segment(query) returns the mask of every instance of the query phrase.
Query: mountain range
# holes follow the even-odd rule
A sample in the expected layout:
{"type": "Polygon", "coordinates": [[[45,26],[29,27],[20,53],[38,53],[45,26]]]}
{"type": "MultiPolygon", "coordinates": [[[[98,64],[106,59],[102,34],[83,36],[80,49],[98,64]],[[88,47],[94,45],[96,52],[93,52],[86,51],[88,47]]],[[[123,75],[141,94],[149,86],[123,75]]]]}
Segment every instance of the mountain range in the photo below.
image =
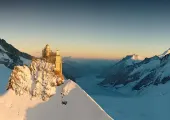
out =
{"type": "Polygon", "coordinates": [[[170,65],[170,49],[169,49],[163,53],[164,54],[154,56],[150,58],[140,59],[143,58],[139,56],[134,54],[135,55],[129,55],[124,58],[118,62],[117,63],[101,73],[99,76],[104,79],[103,81],[99,83],[99,85],[107,87],[108,86],[110,87],[121,88],[129,84],[131,84],[132,90],[140,90],[146,87],[151,85],[155,85],[164,84],[170,80],[170,71],[169,73],[170,65]]]}
{"type": "Polygon", "coordinates": [[[17,65],[29,64],[30,62],[33,57],[33,56],[30,55],[26,53],[22,52],[21,52],[13,46],[12,45],[7,43],[4,39],[0,39],[0,63],[5,65],[7,67],[11,69],[15,68],[13,67],[17,65]]]}

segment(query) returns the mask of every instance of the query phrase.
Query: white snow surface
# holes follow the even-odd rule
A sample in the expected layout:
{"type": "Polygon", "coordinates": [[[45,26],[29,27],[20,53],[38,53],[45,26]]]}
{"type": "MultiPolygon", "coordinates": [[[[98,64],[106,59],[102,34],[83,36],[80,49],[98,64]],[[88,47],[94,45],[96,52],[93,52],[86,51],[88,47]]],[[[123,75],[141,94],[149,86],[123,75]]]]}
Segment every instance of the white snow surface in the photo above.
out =
{"type": "Polygon", "coordinates": [[[152,60],[152,61],[142,65],[139,67],[138,67],[132,71],[133,72],[129,74],[131,75],[134,74],[138,72],[142,72],[140,73],[145,72],[146,72],[151,70],[159,66],[160,64],[160,60],[152,60]]]}
{"type": "Polygon", "coordinates": [[[86,92],[81,89],[78,85],[71,81],[66,84],[67,88],[69,85],[72,89],[71,85],[76,87],[63,99],[66,100],[68,102],[67,105],[62,105],[61,103],[61,99],[60,92],[64,90],[61,89],[66,87],[59,86],[61,87],[57,87],[57,93],[47,102],[43,104],[41,104],[37,106],[33,109],[29,109],[27,115],[27,119],[30,120],[48,120],[50,117],[50,120],[57,120],[55,119],[64,120],[113,120],[110,116],[106,114],[102,108],[95,102],[94,101],[86,92]]]}
{"type": "Polygon", "coordinates": [[[0,49],[4,51],[4,52],[8,52],[3,48],[0,44],[0,49]]]}
{"type": "Polygon", "coordinates": [[[70,80],[64,81],[66,82],[62,85],[56,88],[55,84],[58,78],[58,77],[53,74],[54,64],[47,63],[42,60],[36,60],[31,63],[30,67],[26,66],[16,66],[12,72],[9,81],[8,86],[9,90],[4,94],[0,98],[0,120],[57,120],[55,119],[62,120],[114,120],[85,92],[81,89],[77,84],[70,80]],[[67,102],[66,106],[62,104],[62,100],[67,102]],[[65,94],[63,99],[61,93],[65,94]]]}
{"type": "Polygon", "coordinates": [[[159,68],[158,73],[157,71],[157,76],[155,77],[161,77],[161,79],[159,80],[161,80],[166,77],[169,77],[170,75],[170,61],[168,61],[163,67],[159,68]]]}
{"type": "Polygon", "coordinates": [[[96,85],[98,82],[102,80],[95,78],[95,76],[85,76],[87,77],[80,78],[76,80],[79,85],[84,89],[85,89],[88,94],[110,115],[116,120],[169,120],[170,116],[170,109],[169,105],[170,97],[170,81],[165,84],[160,84],[157,86],[152,85],[148,87],[147,87],[142,91],[132,91],[131,88],[131,83],[129,84],[125,87],[121,89],[116,90],[112,88],[104,88],[96,85]]]}
{"type": "Polygon", "coordinates": [[[62,89],[61,93],[65,96],[69,94],[69,92],[75,88],[76,88],[76,84],[72,81],[69,81],[62,89]]]}
{"type": "Polygon", "coordinates": [[[131,58],[126,60],[126,64],[128,65],[132,65],[136,63],[140,62],[145,59],[143,58],[145,57],[138,56],[140,55],[133,54],[131,58]]]}
{"type": "Polygon", "coordinates": [[[134,54],[133,53],[132,59],[135,60],[141,60],[139,61],[144,60],[144,57],[134,54]]]}
{"type": "Polygon", "coordinates": [[[20,58],[23,62],[23,64],[30,65],[31,64],[31,60],[24,58],[20,56],[20,58]]]}
{"type": "MultiPolygon", "coordinates": [[[[6,60],[10,60],[8,61],[10,62],[14,61],[5,53],[9,51],[6,51],[0,44],[0,50],[1,48],[2,52],[0,52],[0,61],[2,61],[3,62],[6,58],[6,60]]],[[[22,62],[23,60],[23,64],[28,65],[32,64],[31,63],[31,60],[27,59],[23,57],[19,56],[21,60],[22,62]]]]}
{"type": "Polygon", "coordinates": [[[57,93],[47,101],[45,102],[38,98],[36,97],[32,98],[31,99],[29,94],[24,94],[20,96],[16,95],[14,91],[10,89],[7,93],[0,97],[0,120],[57,120],[55,119],[64,120],[114,120],[108,115],[107,115],[101,107],[84,91],[75,83],[69,80],[70,81],[66,82],[63,86],[57,87],[57,93]],[[70,91],[70,93],[66,95],[63,99],[68,101],[67,105],[62,105],[61,102],[61,95],[60,93],[64,90],[62,89],[67,87],[70,91]]]}
{"type": "Polygon", "coordinates": [[[5,61],[3,60],[8,59],[11,63],[12,61],[12,59],[4,52],[8,52],[0,45],[0,50],[1,48],[2,52],[0,52],[0,61],[5,61]]]}
{"type": "Polygon", "coordinates": [[[31,108],[43,102],[41,99],[35,99],[37,98],[31,99],[30,100],[30,96],[28,94],[24,94],[21,96],[16,95],[14,91],[10,89],[10,90],[6,91],[8,92],[6,93],[2,96],[0,96],[0,120],[26,120],[25,116],[26,116],[27,109],[30,108],[31,108]]]}
{"type": "Polygon", "coordinates": [[[8,59],[11,63],[12,59],[10,58],[9,57],[7,54],[4,53],[6,52],[0,52],[0,61],[5,61],[3,60],[8,59]]]}

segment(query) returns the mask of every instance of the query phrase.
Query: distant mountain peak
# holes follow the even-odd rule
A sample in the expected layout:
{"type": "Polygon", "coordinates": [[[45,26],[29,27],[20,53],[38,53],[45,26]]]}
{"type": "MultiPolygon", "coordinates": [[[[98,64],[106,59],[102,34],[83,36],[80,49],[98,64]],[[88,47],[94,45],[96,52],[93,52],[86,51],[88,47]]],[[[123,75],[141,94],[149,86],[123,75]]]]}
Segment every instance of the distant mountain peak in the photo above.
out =
{"type": "Polygon", "coordinates": [[[140,56],[136,54],[131,54],[133,55],[128,55],[123,59],[128,60],[130,59],[136,61],[140,61],[144,60],[144,57],[140,56]]]}
{"type": "Polygon", "coordinates": [[[170,54],[170,48],[164,52],[160,55],[158,56],[161,58],[168,54],[170,54]]]}
{"type": "Polygon", "coordinates": [[[131,58],[131,59],[136,60],[144,60],[144,57],[140,56],[136,54],[133,54],[131,58]]]}

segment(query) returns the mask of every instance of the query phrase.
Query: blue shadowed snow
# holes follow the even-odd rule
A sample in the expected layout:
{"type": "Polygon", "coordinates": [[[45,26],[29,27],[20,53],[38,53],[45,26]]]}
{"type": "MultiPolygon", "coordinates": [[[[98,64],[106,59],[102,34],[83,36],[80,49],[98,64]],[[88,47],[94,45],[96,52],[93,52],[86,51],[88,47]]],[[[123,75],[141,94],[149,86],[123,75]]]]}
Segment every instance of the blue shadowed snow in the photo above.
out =
{"type": "Polygon", "coordinates": [[[111,100],[115,97],[121,98],[122,97],[126,97],[126,96],[118,92],[114,92],[109,89],[105,89],[102,87],[96,84],[102,81],[102,79],[99,79],[94,76],[96,75],[91,75],[93,76],[88,76],[77,79],[76,78],[76,83],[81,86],[82,89],[84,90],[97,102],[106,112],[107,113],[113,118],[114,118],[114,114],[113,109],[114,106],[111,106],[112,102],[111,100]],[[107,98],[112,98],[110,99],[107,98]],[[105,100],[106,99],[108,100],[105,100]]]}
{"type": "Polygon", "coordinates": [[[8,83],[8,79],[11,73],[11,70],[3,65],[4,64],[0,64],[0,94],[1,96],[4,92],[5,94],[7,83],[8,83]]]}
{"type": "Polygon", "coordinates": [[[151,86],[147,88],[146,88],[142,91],[137,91],[139,92],[133,91],[129,91],[130,86],[124,87],[120,90],[112,91],[114,90],[104,88],[97,85],[101,80],[96,78],[95,79],[95,75],[93,76],[88,76],[77,79],[76,80],[77,83],[95,100],[110,116],[116,120],[165,120],[169,120],[170,118],[170,103],[169,105],[170,97],[170,82],[157,86],[151,86]]]}

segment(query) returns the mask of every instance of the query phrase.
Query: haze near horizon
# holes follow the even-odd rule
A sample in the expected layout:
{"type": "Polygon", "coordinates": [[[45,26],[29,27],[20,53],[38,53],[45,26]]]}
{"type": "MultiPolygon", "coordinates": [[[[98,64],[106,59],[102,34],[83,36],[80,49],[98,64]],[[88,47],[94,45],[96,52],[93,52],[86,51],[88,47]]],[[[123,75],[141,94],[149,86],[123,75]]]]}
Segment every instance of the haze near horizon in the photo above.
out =
{"type": "Polygon", "coordinates": [[[39,1],[19,1],[12,1],[8,2],[1,2],[0,7],[1,22],[0,23],[1,28],[0,31],[0,37],[24,52],[37,56],[41,55],[42,48],[47,44],[49,44],[53,50],[58,49],[60,50],[63,56],[71,56],[75,58],[116,59],[120,59],[126,55],[137,54],[141,56],[148,57],[161,54],[170,47],[169,35],[170,29],[170,23],[169,25],[170,17],[169,13],[170,11],[170,0],[127,0],[116,0],[112,1],[108,0],[104,1],[72,1],[73,2],[65,1],[66,2],[58,1],[47,1],[43,0],[39,1]]]}

